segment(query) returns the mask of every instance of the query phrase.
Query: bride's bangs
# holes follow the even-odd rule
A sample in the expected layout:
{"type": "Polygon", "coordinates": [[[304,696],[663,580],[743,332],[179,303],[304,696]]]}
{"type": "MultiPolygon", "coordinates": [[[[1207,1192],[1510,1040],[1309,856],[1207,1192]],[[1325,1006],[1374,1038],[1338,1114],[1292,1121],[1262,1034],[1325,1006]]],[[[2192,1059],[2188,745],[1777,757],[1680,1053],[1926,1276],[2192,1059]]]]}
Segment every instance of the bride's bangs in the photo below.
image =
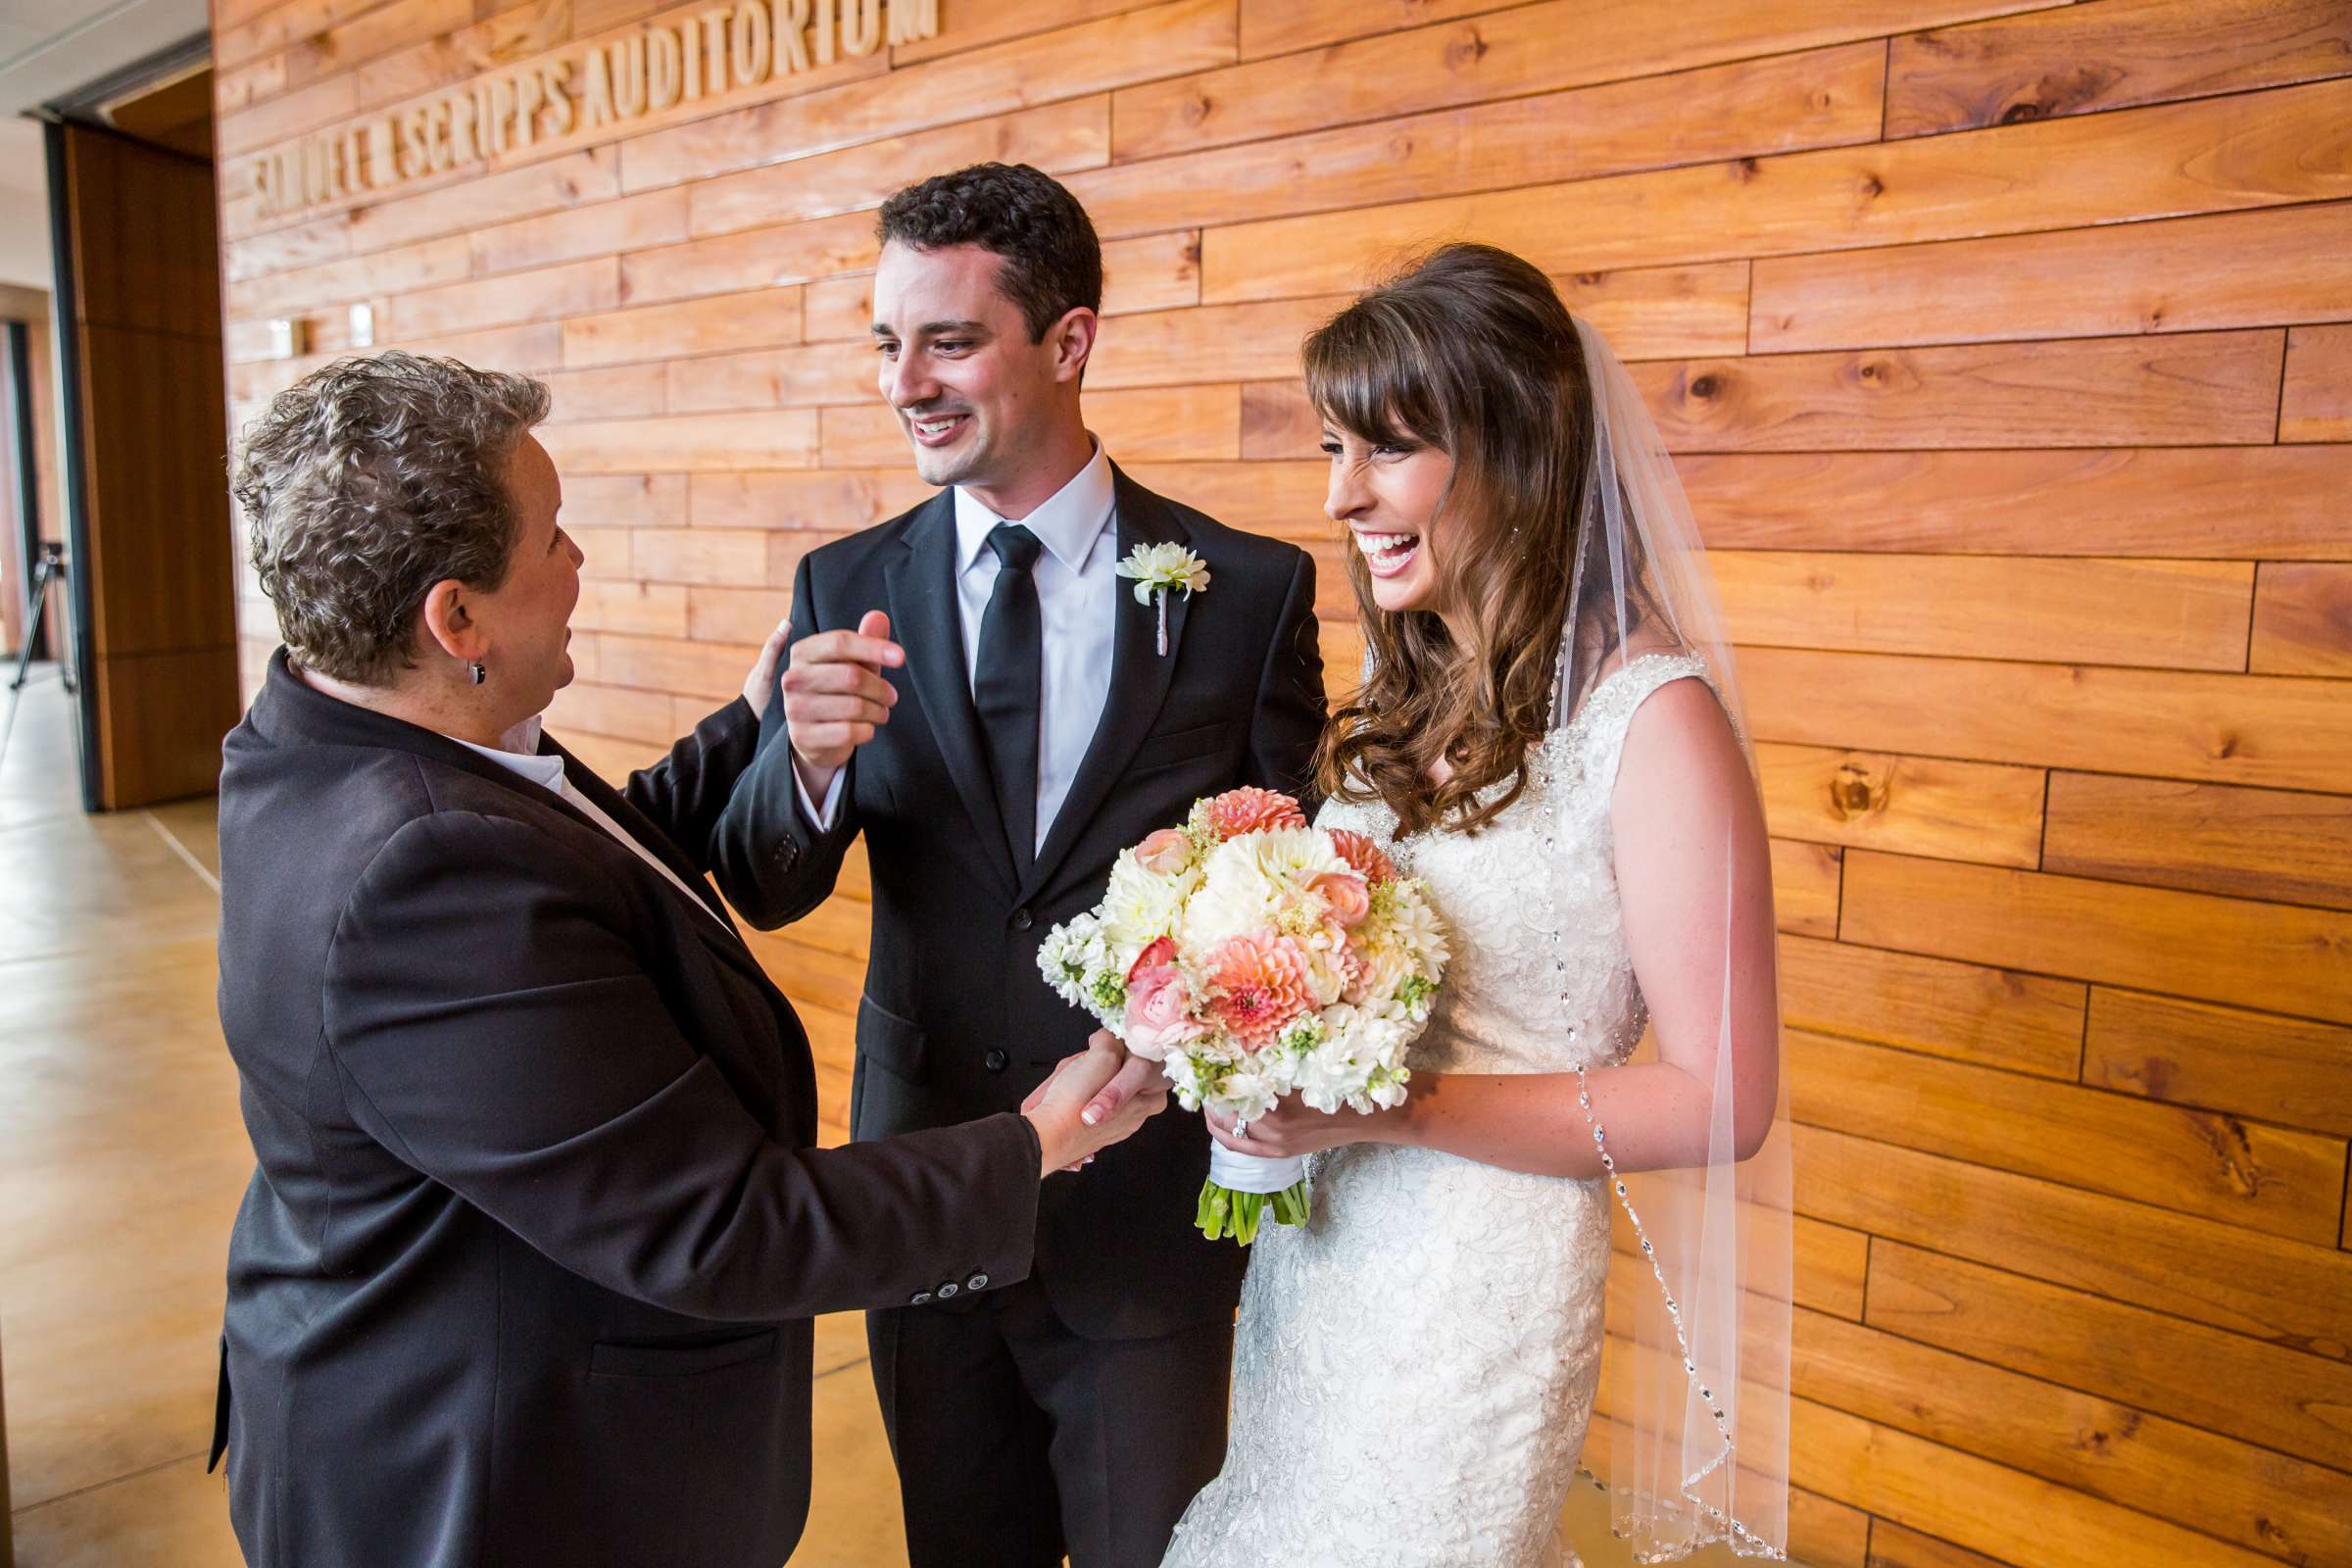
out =
{"type": "Polygon", "coordinates": [[[1394,446],[1422,445],[1447,446],[1448,422],[1436,393],[1433,356],[1408,325],[1375,296],[1353,303],[1309,336],[1302,347],[1304,378],[1310,403],[1323,421],[1368,444],[1394,446]]]}

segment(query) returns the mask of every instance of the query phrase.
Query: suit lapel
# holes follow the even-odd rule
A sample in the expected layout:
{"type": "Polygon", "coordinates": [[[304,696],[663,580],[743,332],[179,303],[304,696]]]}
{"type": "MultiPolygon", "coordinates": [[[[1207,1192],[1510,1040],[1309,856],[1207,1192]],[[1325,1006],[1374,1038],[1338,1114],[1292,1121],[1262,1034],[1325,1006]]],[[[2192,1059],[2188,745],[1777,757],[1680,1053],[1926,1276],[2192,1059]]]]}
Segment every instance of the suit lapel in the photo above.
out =
{"type": "MultiPolygon", "coordinates": [[[[392,748],[429,759],[508,791],[530,809],[550,810],[609,843],[612,835],[565,798],[438,733],[314,692],[292,673],[282,647],[275,655],[253,715],[266,733],[274,734],[282,723],[321,743],[392,748]]],[[[753,975],[766,978],[704,879],[651,821],[542,730],[542,754],[561,757],[569,782],[676,873],[719,918],[724,929],[706,933],[710,946],[753,975]]],[[[710,927],[708,915],[689,915],[691,924],[710,927]]],[[[677,890],[665,888],[665,896],[677,897],[677,890]]]]}
{"type": "MultiPolygon", "coordinates": [[[[687,860],[671,839],[620,793],[542,731],[542,753],[563,758],[567,784],[592,801],[630,836],[671,870],[716,921],[697,912],[681,916],[714,954],[781,1000],[781,990],[763,968],[704,875],[687,860]]],[[[577,820],[589,820],[566,802],[550,798],[577,820]]],[[[602,838],[612,837],[599,824],[590,823],[602,838]]],[[[813,1104],[814,1086],[812,1077],[806,1091],[813,1104]]],[[[667,895],[677,897],[677,889],[664,886],[667,895]]]]}
{"type": "Polygon", "coordinates": [[[1005,840],[972,701],[956,589],[958,566],[953,490],[943,490],[908,526],[906,552],[888,565],[884,574],[895,640],[906,650],[907,677],[922,706],[935,743],[983,846],[1006,889],[1016,885],[1015,869],[1005,840]]]}
{"type": "Polygon", "coordinates": [[[682,854],[664,833],[617,791],[550,737],[541,736],[545,754],[563,758],[567,784],[591,800],[636,841],[662,862],[735,940],[725,946],[739,951],[745,947],[724,906],[702,874],[682,854]]]}
{"type": "MultiPolygon", "coordinates": [[[[1109,690],[1095,734],[1029,874],[1017,889],[1016,902],[1028,902],[1042,890],[1092,823],[1156,718],[1173,679],[1192,596],[1171,592],[1167,605],[1168,646],[1164,658],[1157,647],[1158,606],[1136,604],[1133,580],[1121,576],[1113,582],[1116,599],[1109,690]]],[[[1189,545],[1191,536],[1162,499],[1129,479],[1114,464],[1116,550],[1122,560],[1138,546],[1169,542],[1189,545]]]]}

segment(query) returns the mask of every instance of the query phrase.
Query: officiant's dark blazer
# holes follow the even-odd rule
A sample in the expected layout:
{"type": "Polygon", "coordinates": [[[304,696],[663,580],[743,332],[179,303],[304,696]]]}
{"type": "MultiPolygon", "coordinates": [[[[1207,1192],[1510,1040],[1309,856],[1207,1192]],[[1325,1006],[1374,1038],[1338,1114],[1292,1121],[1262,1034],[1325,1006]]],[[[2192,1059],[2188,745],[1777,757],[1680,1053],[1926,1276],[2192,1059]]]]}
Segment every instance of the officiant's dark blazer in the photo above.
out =
{"type": "MultiPolygon", "coordinates": [[[[778,703],[764,715],[760,751],[713,834],[713,875],[736,908],[763,928],[798,919],[832,894],[849,844],[863,832],[873,888],[870,958],[857,1021],[852,1131],[866,1140],[1013,1108],[1055,1060],[1082,1047],[1094,1023],[1048,989],[1035,960],[1048,930],[1101,901],[1112,859],[1153,829],[1180,823],[1197,798],[1246,784],[1302,792],[1325,715],[1311,558],[1295,545],[1229,528],[1114,471],[1116,552],[1164,541],[1186,545],[1206,562],[1211,585],[1194,597],[1169,596],[1166,655],[1157,652],[1157,614],[1119,580],[1108,698],[1093,740],[1029,872],[1017,875],[982,746],[960,630],[954,495],[946,490],[904,515],[809,553],[795,576],[790,637],[855,626],[866,610],[887,611],[907,664],[885,673],[901,694],[888,723],[855,755],[831,829],[817,833],[799,804],[778,703]]],[[[1171,1111],[1101,1155],[1083,1182],[1049,1184],[1041,1205],[1036,1280],[1072,1331],[1093,1339],[1144,1339],[1232,1317],[1247,1253],[1204,1241],[1193,1223],[1211,1144],[1199,1117],[1171,1111]]]]}
{"type": "Polygon", "coordinates": [[[450,740],[312,690],[278,654],[251,712],[227,740],[220,797],[220,1013],[258,1163],[230,1240],[216,1461],[226,1443],[232,1523],[255,1568],[777,1567],[798,1542],[809,1495],[810,1314],[1018,1281],[1030,1271],[1040,1181],[1035,1132],[1015,1114],[877,1145],[816,1152],[816,1090],[807,1037],[702,881],[710,831],[754,751],[758,723],[739,699],[616,794],[556,746],[571,782],[700,894],[691,898],[569,804],[450,740]]]}

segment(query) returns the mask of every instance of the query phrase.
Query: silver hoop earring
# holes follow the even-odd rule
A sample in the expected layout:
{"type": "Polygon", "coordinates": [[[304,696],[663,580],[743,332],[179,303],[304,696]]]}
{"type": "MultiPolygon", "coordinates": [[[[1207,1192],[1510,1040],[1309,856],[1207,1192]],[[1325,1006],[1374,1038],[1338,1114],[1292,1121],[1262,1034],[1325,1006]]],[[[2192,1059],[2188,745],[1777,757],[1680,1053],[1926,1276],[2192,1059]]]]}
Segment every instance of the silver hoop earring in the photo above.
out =
{"type": "Polygon", "coordinates": [[[486,667],[480,661],[469,662],[468,666],[472,685],[479,686],[485,683],[486,677],[486,667]]]}

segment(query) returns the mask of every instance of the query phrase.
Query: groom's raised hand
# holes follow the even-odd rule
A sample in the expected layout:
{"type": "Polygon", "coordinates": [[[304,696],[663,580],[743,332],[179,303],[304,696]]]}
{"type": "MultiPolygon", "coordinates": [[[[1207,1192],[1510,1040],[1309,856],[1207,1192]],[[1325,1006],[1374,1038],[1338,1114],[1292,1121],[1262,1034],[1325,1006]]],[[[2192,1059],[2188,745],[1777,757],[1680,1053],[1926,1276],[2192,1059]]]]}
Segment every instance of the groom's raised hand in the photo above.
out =
{"type": "Polygon", "coordinates": [[[868,611],[855,632],[839,630],[811,634],[793,645],[782,683],[785,721],[796,767],[810,798],[821,801],[835,774],[846,765],[857,747],[871,739],[888,718],[898,694],[880,671],[904,665],[905,651],[889,639],[890,617],[880,611],[868,611]]]}

